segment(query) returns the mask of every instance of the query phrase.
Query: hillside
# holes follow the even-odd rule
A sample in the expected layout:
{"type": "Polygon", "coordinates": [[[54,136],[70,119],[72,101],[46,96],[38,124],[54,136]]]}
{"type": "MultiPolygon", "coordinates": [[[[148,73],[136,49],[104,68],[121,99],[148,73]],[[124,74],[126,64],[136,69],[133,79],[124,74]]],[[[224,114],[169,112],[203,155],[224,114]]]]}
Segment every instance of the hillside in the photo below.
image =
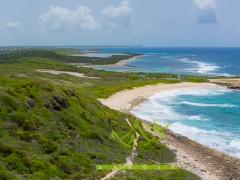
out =
{"type": "MultiPolygon", "coordinates": [[[[181,81],[174,75],[158,74],[156,75],[146,74],[142,76],[132,73],[119,73],[100,71],[84,68],[76,68],[73,66],[65,64],[65,56],[57,54],[53,52],[37,51],[34,54],[33,51],[21,53],[0,55],[0,129],[0,179],[100,179],[106,175],[108,171],[102,171],[96,170],[96,164],[117,164],[124,163],[131,150],[133,143],[132,139],[136,139],[136,135],[125,119],[127,118],[133,126],[136,120],[133,116],[110,109],[100,103],[97,98],[107,97],[117,91],[124,89],[147,84],[153,84],[161,82],[172,83],[181,81]],[[97,76],[101,79],[78,78],[68,75],[55,75],[36,72],[36,68],[66,70],[85,73],[88,76],[97,76]],[[114,131],[120,137],[125,137],[118,140],[109,138],[114,131]]],[[[170,171],[131,171],[119,174],[115,179],[138,179],[142,178],[147,179],[199,179],[196,175],[181,169],[170,171]]],[[[153,152],[163,151],[168,154],[168,159],[161,162],[162,163],[174,162],[175,154],[164,145],[156,141],[149,141],[146,139],[157,139],[146,132],[142,126],[141,122],[137,120],[139,126],[137,131],[142,136],[137,139],[140,149],[147,152],[149,149],[153,152]],[[140,146],[143,144],[147,144],[147,146],[140,146]]],[[[205,81],[204,77],[183,76],[182,80],[191,81],[205,81]]],[[[154,164],[156,158],[145,160],[140,152],[135,159],[144,160],[146,164],[154,164]]]]}

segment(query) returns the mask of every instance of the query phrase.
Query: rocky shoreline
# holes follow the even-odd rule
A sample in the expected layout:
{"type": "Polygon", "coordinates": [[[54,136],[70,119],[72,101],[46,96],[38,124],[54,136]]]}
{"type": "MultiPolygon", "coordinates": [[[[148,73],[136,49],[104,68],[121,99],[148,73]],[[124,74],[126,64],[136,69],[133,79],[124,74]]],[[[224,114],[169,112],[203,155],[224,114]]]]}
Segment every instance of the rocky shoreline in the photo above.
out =
{"type": "Polygon", "coordinates": [[[223,86],[229,89],[233,89],[240,90],[240,79],[238,78],[234,78],[236,79],[210,79],[209,81],[210,83],[214,83],[220,86],[223,86]]]}
{"type": "Polygon", "coordinates": [[[209,169],[205,170],[206,169],[202,169],[202,171],[209,171],[216,174],[220,178],[218,179],[229,180],[240,180],[240,159],[235,158],[228,155],[207,147],[192,140],[186,137],[174,133],[167,129],[166,133],[168,136],[168,140],[167,138],[166,142],[172,141],[170,142],[178,147],[182,146],[186,152],[190,154],[194,154],[197,158],[199,160],[204,164],[208,164],[207,165],[209,169]]]}
{"type": "Polygon", "coordinates": [[[240,82],[236,82],[238,83],[232,83],[227,86],[229,89],[236,89],[240,90],[240,82]]]}
{"type": "MultiPolygon", "coordinates": [[[[233,157],[218,151],[214,149],[209,148],[186,137],[176,133],[174,133],[170,130],[164,130],[168,138],[160,139],[161,142],[166,145],[170,148],[177,149],[177,151],[183,151],[179,153],[175,153],[177,154],[178,167],[186,169],[198,175],[203,179],[208,179],[203,177],[209,177],[214,176],[210,179],[231,180],[240,180],[240,159],[233,157]]],[[[144,120],[140,120],[145,124],[152,124],[152,123],[144,120]]]]}

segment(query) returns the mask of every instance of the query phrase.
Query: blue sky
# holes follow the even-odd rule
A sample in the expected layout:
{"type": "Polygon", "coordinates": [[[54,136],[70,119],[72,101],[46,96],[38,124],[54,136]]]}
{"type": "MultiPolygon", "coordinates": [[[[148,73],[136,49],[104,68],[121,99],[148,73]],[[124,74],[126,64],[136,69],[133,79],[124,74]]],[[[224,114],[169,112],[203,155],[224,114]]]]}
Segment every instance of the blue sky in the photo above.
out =
{"type": "Polygon", "coordinates": [[[240,0],[148,0],[103,0],[99,1],[93,0],[43,0],[39,1],[27,0],[2,0],[0,4],[0,46],[14,46],[21,45],[25,46],[62,45],[132,45],[155,46],[164,47],[168,46],[178,47],[191,46],[198,47],[202,46],[209,47],[215,46],[232,47],[240,47],[240,0]]]}

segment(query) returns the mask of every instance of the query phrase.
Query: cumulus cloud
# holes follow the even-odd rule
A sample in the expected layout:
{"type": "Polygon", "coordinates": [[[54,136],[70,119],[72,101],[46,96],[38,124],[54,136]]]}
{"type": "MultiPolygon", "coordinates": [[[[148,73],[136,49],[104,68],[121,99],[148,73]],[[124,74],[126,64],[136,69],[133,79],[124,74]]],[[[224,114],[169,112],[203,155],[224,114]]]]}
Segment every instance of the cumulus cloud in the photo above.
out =
{"type": "Polygon", "coordinates": [[[50,31],[69,32],[73,31],[94,30],[95,30],[101,27],[100,23],[96,21],[94,17],[89,14],[91,14],[91,10],[84,6],[80,6],[75,10],[71,11],[65,8],[58,7],[54,7],[50,6],[49,11],[39,16],[38,22],[41,27],[45,30],[50,31]]]}
{"type": "Polygon", "coordinates": [[[21,30],[22,28],[21,24],[18,22],[7,22],[6,24],[6,28],[10,30],[21,30]]]}
{"type": "Polygon", "coordinates": [[[197,23],[216,23],[217,21],[217,9],[215,0],[194,0],[193,3],[196,15],[196,17],[197,23]]]}
{"type": "Polygon", "coordinates": [[[104,16],[107,17],[107,23],[110,28],[125,28],[130,26],[133,22],[131,16],[132,11],[131,6],[131,5],[128,0],[124,0],[120,3],[122,4],[118,7],[113,7],[112,5],[108,7],[105,8],[101,11],[104,16]]]}

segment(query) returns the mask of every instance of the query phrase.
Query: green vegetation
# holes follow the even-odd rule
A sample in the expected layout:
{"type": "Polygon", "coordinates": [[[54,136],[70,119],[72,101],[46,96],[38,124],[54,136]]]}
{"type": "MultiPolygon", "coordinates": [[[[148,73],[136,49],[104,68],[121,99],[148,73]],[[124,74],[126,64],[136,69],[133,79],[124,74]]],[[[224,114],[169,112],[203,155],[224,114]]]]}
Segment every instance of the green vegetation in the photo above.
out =
{"type": "Polygon", "coordinates": [[[5,54],[0,56],[0,64],[7,63],[17,63],[19,62],[18,58],[49,58],[53,60],[61,61],[67,63],[86,63],[96,65],[113,64],[118,62],[121,60],[134,57],[135,56],[141,54],[133,54],[129,53],[125,55],[113,55],[112,57],[106,58],[102,58],[78,56],[66,56],[66,54],[71,53],[76,53],[75,51],[65,50],[60,50],[56,49],[52,50],[38,49],[33,49],[29,50],[23,50],[11,53],[5,54]]]}
{"type": "MultiPolygon", "coordinates": [[[[99,171],[95,170],[95,165],[101,160],[108,164],[125,162],[125,158],[129,155],[131,148],[122,145],[128,143],[131,137],[137,138],[124,118],[128,118],[133,126],[136,119],[130,115],[119,112],[102,105],[97,99],[107,97],[118,91],[148,84],[156,84],[160,82],[167,83],[174,83],[183,81],[200,82],[206,81],[206,77],[184,76],[180,78],[176,75],[160,74],[122,73],[99,71],[88,68],[77,68],[65,63],[77,60],[80,61],[77,57],[69,58],[53,51],[37,50],[23,51],[15,53],[0,55],[0,129],[0,179],[50,179],[54,178],[59,179],[99,179],[105,176],[108,171],[99,171]],[[80,78],[68,75],[55,75],[37,72],[38,68],[62,70],[84,73],[88,76],[94,76],[101,77],[100,79],[80,78]],[[127,137],[121,140],[125,143],[108,139],[114,130],[119,137],[127,137]],[[100,142],[99,147],[95,141],[84,145],[86,139],[94,139],[100,142]],[[107,155],[113,155],[113,160],[109,159],[107,155]],[[72,147],[77,144],[75,149],[72,147]]],[[[145,179],[187,179],[187,177],[198,179],[198,177],[187,171],[180,169],[176,171],[160,171],[132,172],[122,173],[113,178],[138,179],[142,177],[145,179]]],[[[164,145],[155,141],[148,142],[146,139],[153,139],[154,137],[146,132],[139,121],[138,133],[146,137],[138,139],[138,147],[144,150],[150,150],[155,153],[162,151],[169,153],[169,160],[162,163],[173,162],[175,155],[164,145]]],[[[142,160],[142,153],[135,158],[142,160]]],[[[144,163],[154,163],[149,160],[144,163]]]]}
{"type": "Polygon", "coordinates": [[[200,178],[193,174],[188,172],[187,171],[182,169],[177,169],[179,170],[169,171],[146,171],[149,173],[147,173],[144,171],[129,171],[126,173],[120,173],[109,179],[112,180],[120,180],[118,179],[125,180],[137,180],[141,179],[158,180],[167,180],[171,179],[178,180],[200,180],[200,178]]]}

